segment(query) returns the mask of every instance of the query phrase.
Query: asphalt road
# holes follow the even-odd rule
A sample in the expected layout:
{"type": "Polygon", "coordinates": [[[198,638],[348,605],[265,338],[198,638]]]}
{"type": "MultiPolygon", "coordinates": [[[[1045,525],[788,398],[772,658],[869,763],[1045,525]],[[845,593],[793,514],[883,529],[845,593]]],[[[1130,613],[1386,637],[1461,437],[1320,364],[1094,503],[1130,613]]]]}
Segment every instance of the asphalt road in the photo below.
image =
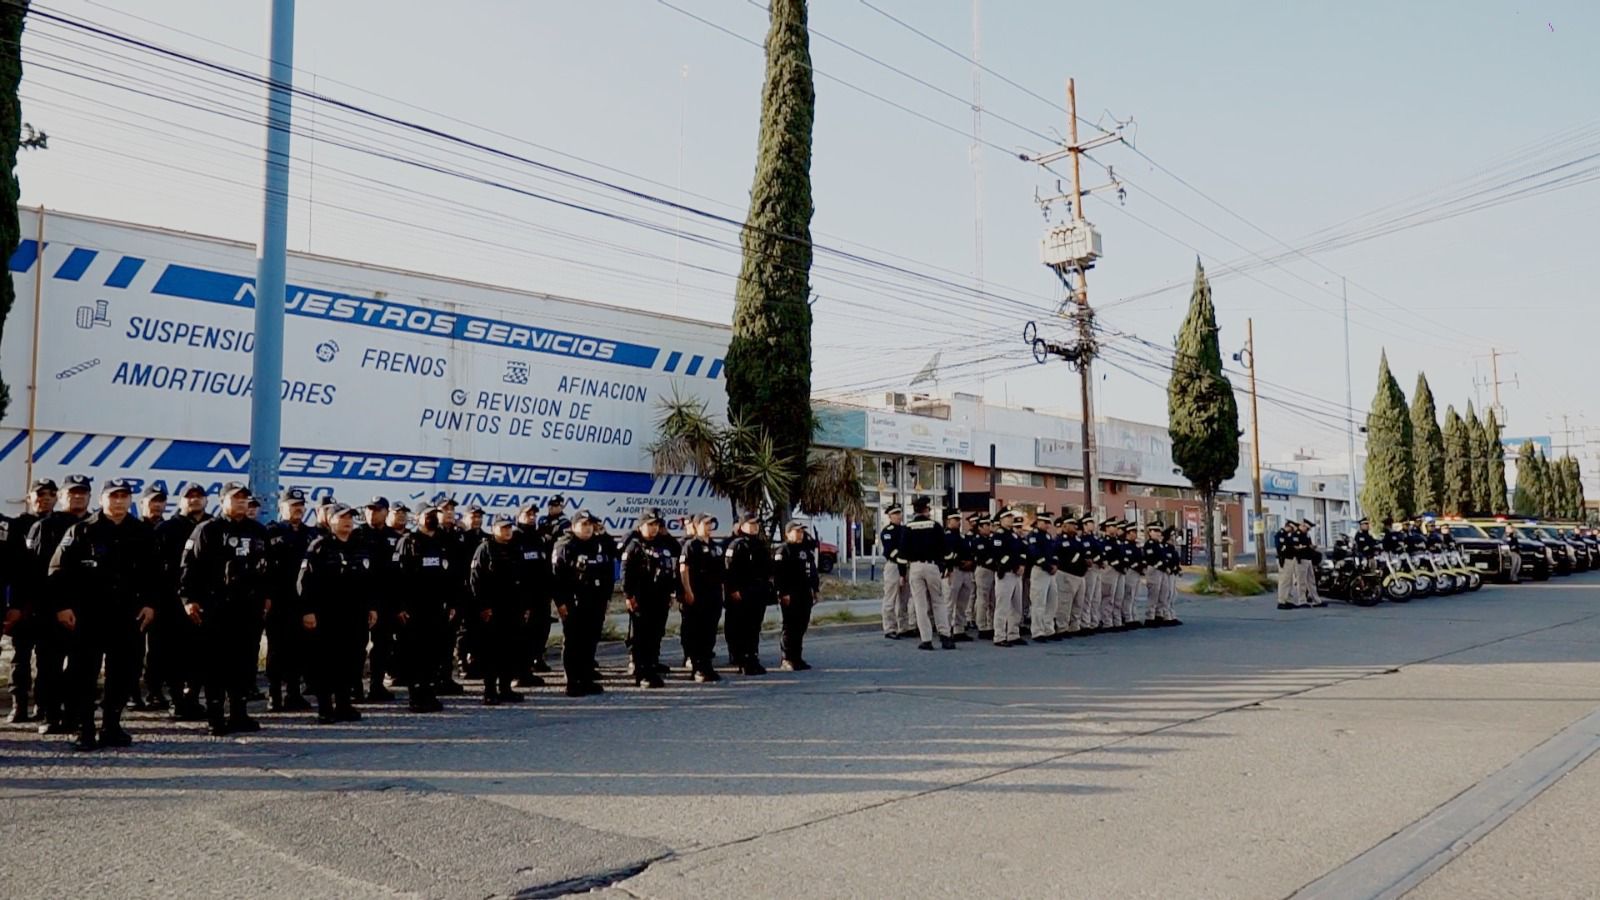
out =
{"type": "Polygon", "coordinates": [[[1419,898],[1600,897],[1600,835],[1592,816],[1600,783],[1600,574],[1404,605],[1279,612],[1268,599],[1181,602],[1184,627],[1009,649],[965,643],[955,652],[918,652],[913,641],[884,641],[873,627],[834,630],[809,642],[814,671],[695,685],[678,676],[664,692],[615,687],[605,697],[571,701],[548,688],[523,706],[486,709],[463,697],[433,717],[374,707],[360,724],[317,727],[305,715],[266,717],[268,729],[244,739],[210,739],[193,727],[134,717],[135,748],[83,758],[22,730],[0,730],[0,896],[548,897],[595,888],[604,898],[901,897],[935,896],[1229,898],[1410,896],[1419,898]]]}

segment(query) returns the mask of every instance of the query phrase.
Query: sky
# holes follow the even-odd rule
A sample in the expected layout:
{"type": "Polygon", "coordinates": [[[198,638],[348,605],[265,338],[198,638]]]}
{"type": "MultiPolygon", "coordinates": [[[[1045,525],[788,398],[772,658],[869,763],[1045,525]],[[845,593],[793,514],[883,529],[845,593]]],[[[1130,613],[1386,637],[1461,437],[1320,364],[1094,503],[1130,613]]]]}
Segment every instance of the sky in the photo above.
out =
{"type": "MultiPolygon", "coordinates": [[[[1600,6],[1581,2],[1066,2],[979,0],[982,72],[975,137],[973,0],[828,0],[811,5],[817,102],[814,142],[814,384],[819,394],[863,398],[899,390],[938,352],[938,392],[983,392],[991,401],[1077,413],[1076,376],[1063,364],[1035,365],[1021,332],[1033,320],[1046,338],[1067,339],[1057,278],[1038,261],[1046,197],[1066,183],[1017,155],[1057,149],[1066,136],[1065,79],[1075,77],[1081,140],[1119,126],[1125,141],[1094,150],[1083,168],[1086,187],[1105,183],[1110,165],[1127,194],[1092,193],[1084,212],[1104,236],[1104,256],[1087,280],[1107,348],[1096,382],[1099,415],[1164,422],[1166,372],[1198,258],[1211,273],[1224,356],[1240,350],[1253,319],[1265,463],[1307,455],[1344,469],[1346,421],[1365,417],[1383,351],[1408,397],[1424,371],[1440,406],[1491,403],[1490,350],[1497,351],[1507,435],[1549,435],[1584,458],[1590,496],[1600,491],[1600,408],[1589,411],[1599,313],[1587,302],[1600,270],[1593,247],[1600,174],[1600,68],[1592,64],[1600,6]],[[1341,282],[1348,285],[1352,412],[1347,408],[1341,282]]],[[[299,3],[295,84],[327,99],[298,101],[290,248],[727,323],[731,313],[742,222],[757,152],[766,10],[754,0],[465,0],[449,7],[409,0],[299,3]],[[435,136],[365,117],[342,103],[436,130],[435,136]]],[[[23,119],[49,135],[49,149],[23,153],[18,168],[23,203],[253,241],[260,229],[261,90],[249,82],[35,16],[24,38],[23,119]]],[[[34,8],[206,61],[262,72],[268,4],[195,0],[44,0],[34,8]]]]}

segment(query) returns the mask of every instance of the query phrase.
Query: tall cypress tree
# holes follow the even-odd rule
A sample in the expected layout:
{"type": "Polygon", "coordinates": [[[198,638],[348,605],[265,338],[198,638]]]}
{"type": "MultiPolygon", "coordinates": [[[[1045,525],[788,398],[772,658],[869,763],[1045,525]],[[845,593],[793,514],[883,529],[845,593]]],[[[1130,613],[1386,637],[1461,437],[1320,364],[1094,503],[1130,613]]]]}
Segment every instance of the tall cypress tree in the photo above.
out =
{"type": "Polygon", "coordinates": [[[1197,258],[1189,309],[1178,336],[1169,389],[1169,428],[1173,460],[1202,495],[1206,506],[1205,529],[1208,569],[1215,576],[1215,494],[1222,481],[1235,474],[1239,460],[1238,408],[1231,384],[1224,374],[1210,286],[1200,262],[1197,258]]]}
{"type": "Polygon", "coordinates": [[[1571,473],[1573,485],[1573,498],[1575,505],[1575,518],[1579,521],[1587,521],[1588,513],[1582,480],[1581,463],[1574,457],[1571,463],[1571,473]]]}
{"type": "Polygon", "coordinates": [[[1569,464],[1572,460],[1570,456],[1562,456],[1551,464],[1551,479],[1555,486],[1553,492],[1555,501],[1552,505],[1552,515],[1557,518],[1568,519],[1573,517],[1573,498],[1574,492],[1569,464]]]}
{"type": "Polygon", "coordinates": [[[1437,513],[1443,508],[1445,489],[1445,441],[1439,425],[1435,402],[1425,375],[1419,372],[1410,410],[1413,435],[1413,511],[1420,513],[1428,512],[1437,513]]]}
{"type": "MultiPolygon", "coordinates": [[[[0,3],[0,93],[0,255],[0,259],[9,260],[19,243],[20,226],[17,208],[20,192],[15,172],[21,129],[20,106],[18,90],[22,74],[21,43],[29,2],[23,0],[17,3],[0,3]]],[[[15,298],[12,278],[0,276],[0,339],[15,298]]],[[[4,419],[10,400],[9,387],[0,379],[0,419],[4,419]]]]}
{"type": "Polygon", "coordinates": [[[1512,512],[1519,516],[1537,516],[1539,511],[1539,501],[1536,484],[1537,476],[1537,460],[1533,443],[1525,441],[1518,453],[1516,486],[1512,502],[1512,512]]]}
{"type": "Polygon", "coordinates": [[[792,476],[789,498],[772,498],[776,515],[784,515],[803,493],[813,422],[810,405],[812,323],[809,276],[813,255],[809,228],[813,213],[810,173],[815,95],[809,50],[806,0],[771,0],[759,148],[748,216],[742,236],[743,259],[737,290],[727,367],[729,420],[758,426],[770,437],[776,457],[792,476]]]}
{"type": "Polygon", "coordinates": [[[1360,503],[1368,515],[1375,519],[1386,517],[1404,519],[1413,513],[1412,422],[1405,398],[1390,370],[1385,351],[1381,356],[1376,392],[1367,419],[1367,459],[1360,503]]]}
{"type": "Polygon", "coordinates": [[[1445,450],[1445,471],[1444,510],[1452,515],[1463,516],[1476,512],[1472,478],[1472,458],[1474,450],[1467,427],[1452,405],[1447,405],[1443,435],[1445,450]]]}
{"type": "Polygon", "coordinates": [[[1469,399],[1464,423],[1469,433],[1470,442],[1472,449],[1472,479],[1474,494],[1474,510],[1481,513],[1487,513],[1493,509],[1491,466],[1488,441],[1494,440],[1493,435],[1486,434],[1484,423],[1478,417],[1472,403],[1469,399]]]}
{"type": "MultiPolygon", "coordinates": [[[[1505,454],[1500,437],[1500,428],[1493,408],[1487,411],[1486,418],[1481,427],[1482,434],[1481,455],[1485,458],[1484,467],[1488,474],[1487,485],[1489,505],[1484,511],[1494,515],[1507,515],[1510,511],[1510,506],[1505,464],[1505,454]]],[[[1474,468],[1475,484],[1477,488],[1478,469],[1474,468]]]]}
{"type": "Polygon", "coordinates": [[[1542,451],[1537,450],[1532,467],[1532,494],[1535,511],[1535,515],[1548,518],[1551,509],[1553,490],[1548,462],[1542,451]]]}

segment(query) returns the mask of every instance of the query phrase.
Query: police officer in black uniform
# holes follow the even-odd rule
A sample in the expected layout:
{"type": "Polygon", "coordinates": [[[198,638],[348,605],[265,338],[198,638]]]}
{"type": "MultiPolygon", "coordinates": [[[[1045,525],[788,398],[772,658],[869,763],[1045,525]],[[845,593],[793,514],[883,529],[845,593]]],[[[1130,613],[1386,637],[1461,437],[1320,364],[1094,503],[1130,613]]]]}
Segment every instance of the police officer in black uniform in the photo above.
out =
{"type": "MultiPolygon", "coordinates": [[[[476,504],[468,506],[462,519],[451,533],[454,543],[453,566],[462,578],[462,598],[457,605],[462,611],[471,608],[470,581],[471,562],[478,547],[488,536],[483,529],[485,511],[476,504]]],[[[482,675],[476,648],[478,627],[477,617],[463,614],[459,617],[456,639],[456,655],[465,677],[476,678],[482,675]]],[[[452,689],[441,692],[458,693],[452,689]]]]}
{"type": "Polygon", "coordinates": [[[554,542],[565,536],[569,532],[572,521],[565,514],[565,499],[563,495],[556,494],[547,499],[547,512],[538,518],[537,526],[546,536],[553,546],[554,542]]]}
{"type": "Polygon", "coordinates": [[[781,606],[782,626],[781,644],[782,658],[781,668],[785,671],[796,672],[808,670],[812,666],[803,658],[803,643],[819,588],[819,578],[816,551],[809,540],[804,523],[792,520],[785,527],[785,542],[774,552],[773,589],[781,606]]]}
{"type": "Polygon", "coordinates": [[[567,533],[556,542],[552,554],[552,571],[555,602],[564,626],[563,665],[567,680],[566,693],[570,698],[604,693],[598,678],[595,654],[615,579],[614,558],[598,533],[599,518],[584,509],[574,517],[567,533]]]}
{"type": "Polygon", "coordinates": [[[353,508],[338,503],[327,511],[328,535],[315,538],[306,549],[298,575],[296,612],[315,652],[316,668],[312,678],[317,696],[317,722],[324,724],[358,720],[362,717],[353,704],[360,692],[362,669],[368,633],[377,620],[377,593],[373,590],[371,562],[362,544],[351,538],[355,528],[353,508]]]}
{"type": "Polygon", "coordinates": [[[253,688],[260,647],[259,637],[266,601],[266,528],[248,514],[249,488],[233,482],[222,489],[222,515],[198,525],[187,544],[180,576],[179,593],[189,620],[199,628],[200,651],[203,661],[207,718],[212,735],[258,731],[261,725],[248,715],[247,702],[253,688]]]}
{"type": "Polygon", "coordinates": [[[35,571],[27,544],[27,538],[34,525],[52,514],[58,498],[58,486],[50,479],[38,479],[30,486],[28,510],[8,523],[5,541],[5,577],[9,591],[6,597],[4,620],[5,633],[12,637],[13,654],[9,676],[13,707],[6,721],[16,725],[33,721],[30,699],[38,702],[39,697],[33,690],[33,664],[40,632],[50,627],[50,623],[41,621],[32,615],[32,596],[39,590],[31,581],[35,571]]]}
{"type": "Polygon", "coordinates": [[[161,658],[158,667],[171,694],[173,720],[181,721],[202,721],[206,715],[200,701],[204,683],[203,650],[199,641],[199,627],[189,619],[179,598],[179,584],[186,545],[198,526],[211,517],[206,511],[207,490],[199,484],[189,483],[182,490],[178,513],[155,527],[156,552],[159,558],[158,568],[163,580],[154,599],[157,615],[153,624],[151,656],[161,658]]]}
{"type": "Polygon", "coordinates": [[[551,672],[546,656],[553,619],[551,557],[554,539],[539,528],[539,509],[535,503],[528,503],[519,510],[513,532],[513,538],[522,554],[529,612],[522,636],[518,639],[516,686],[533,687],[545,683],[538,675],[551,672]]]}
{"type": "MultiPolygon", "coordinates": [[[[154,650],[156,621],[152,621],[139,635],[139,664],[143,673],[146,693],[142,694],[136,682],[127,702],[127,709],[134,711],[163,710],[169,707],[163,692],[164,677],[159,668],[159,659],[154,650]]],[[[151,555],[148,568],[149,587],[146,602],[154,606],[162,576],[160,571],[161,557],[155,552],[154,529],[165,521],[164,516],[167,499],[166,491],[152,482],[138,496],[134,513],[151,532],[151,555]]]]}
{"type": "Polygon", "coordinates": [[[724,599],[725,617],[724,632],[731,665],[743,674],[753,676],[767,674],[759,659],[759,636],[771,595],[772,550],[762,528],[760,518],[753,513],[744,515],[739,522],[736,533],[724,548],[724,599]]]}
{"type": "Polygon", "coordinates": [[[631,539],[622,554],[623,568],[623,591],[630,617],[632,640],[630,655],[636,684],[641,687],[658,688],[665,686],[662,674],[656,669],[660,663],[660,648],[670,607],[678,588],[679,547],[676,539],[665,533],[665,523],[659,511],[651,508],[640,517],[637,535],[631,539]]]}
{"type": "Polygon", "coordinates": [[[524,546],[515,533],[512,516],[495,516],[490,536],[479,544],[470,563],[469,586],[472,603],[469,618],[475,622],[474,646],[484,683],[483,704],[488,705],[523,701],[523,695],[513,690],[512,683],[523,663],[522,641],[529,612],[528,601],[530,593],[526,578],[532,568],[524,558],[524,546]]]}
{"type": "MultiPolygon", "coordinates": [[[[311,708],[302,692],[302,679],[311,673],[307,668],[309,636],[302,622],[303,611],[297,583],[313,535],[304,523],[306,497],[299,488],[285,490],[280,500],[280,519],[267,527],[267,594],[270,605],[266,620],[268,696],[268,712],[305,711],[311,708]]],[[[320,512],[330,507],[318,507],[320,512]]]]}
{"type": "Polygon", "coordinates": [[[1370,532],[1370,519],[1363,517],[1358,524],[1358,529],[1353,539],[1353,550],[1359,557],[1370,558],[1382,550],[1382,542],[1370,532]]]}
{"type": "Polygon", "coordinates": [[[25,581],[25,602],[29,604],[28,616],[35,624],[37,668],[35,676],[40,735],[72,733],[73,725],[67,718],[66,703],[70,688],[65,680],[65,666],[70,637],[56,620],[55,608],[60,599],[55,596],[56,587],[47,582],[49,565],[56,549],[68,529],[88,516],[91,481],[86,475],[70,475],[65,479],[66,509],[52,512],[31,526],[26,543],[27,556],[21,576],[25,581]]]}
{"type": "Polygon", "coordinates": [[[422,713],[439,711],[443,708],[438,698],[440,684],[449,677],[451,665],[452,627],[458,608],[454,604],[461,598],[460,578],[452,569],[453,539],[440,527],[444,516],[439,508],[429,506],[419,514],[417,530],[404,536],[398,544],[399,607],[397,617],[401,630],[400,641],[404,672],[409,688],[408,704],[411,711],[422,713]]]}
{"type": "Polygon", "coordinates": [[[369,631],[371,644],[368,688],[364,693],[358,690],[356,699],[377,702],[392,700],[394,696],[384,686],[383,681],[393,656],[395,628],[393,601],[397,591],[395,553],[404,528],[391,529],[388,522],[391,511],[390,501],[381,496],[374,496],[360,511],[364,521],[356,526],[351,538],[368,564],[367,585],[376,597],[374,622],[369,631]]]}
{"type": "Polygon", "coordinates": [[[152,529],[131,512],[132,484],[120,478],[104,483],[101,510],[70,526],[62,537],[50,562],[47,589],[53,603],[53,614],[65,634],[69,650],[66,677],[69,694],[67,716],[78,735],[72,745],[75,750],[90,751],[102,747],[126,747],[133,742],[119,722],[129,694],[138,690],[141,641],[155,614],[146,597],[154,583],[150,566],[154,559],[152,529]],[[96,738],[94,705],[102,662],[106,671],[101,730],[96,738]]]}
{"type": "Polygon", "coordinates": [[[680,603],[682,618],[680,630],[684,652],[690,663],[696,683],[710,683],[722,680],[713,665],[717,627],[722,611],[723,555],[713,536],[718,523],[714,516],[702,514],[691,519],[691,538],[684,544],[680,569],[681,586],[680,603]]]}

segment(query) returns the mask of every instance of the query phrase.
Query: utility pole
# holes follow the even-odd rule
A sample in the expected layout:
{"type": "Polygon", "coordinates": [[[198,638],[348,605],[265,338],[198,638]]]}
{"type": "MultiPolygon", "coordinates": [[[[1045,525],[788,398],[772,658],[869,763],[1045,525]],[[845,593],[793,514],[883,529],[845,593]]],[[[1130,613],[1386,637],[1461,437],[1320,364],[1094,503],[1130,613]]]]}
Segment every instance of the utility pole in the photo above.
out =
{"type": "Polygon", "coordinates": [[[279,460],[281,453],[281,395],[286,285],[286,265],[295,0],[271,0],[266,137],[262,235],[258,248],[254,315],[255,347],[252,359],[253,386],[251,403],[249,480],[252,493],[261,499],[262,514],[272,514],[279,485],[279,460]]]}
{"type": "Polygon", "coordinates": [[[1041,261],[1056,274],[1069,294],[1059,314],[1076,325],[1076,343],[1069,346],[1049,342],[1037,336],[1037,325],[1030,321],[1024,331],[1024,340],[1032,346],[1035,358],[1041,364],[1051,354],[1065,360],[1078,371],[1082,421],[1082,447],[1085,514],[1095,516],[1098,491],[1096,472],[1096,424],[1094,410],[1092,362],[1098,348],[1094,338],[1093,313],[1088,301],[1086,274],[1101,255],[1101,235],[1085,218],[1082,199],[1092,192],[1115,188],[1120,200],[1126,193],[1109,167],[1107,184],[1089,188],[1082,187],[1081,165],[1083,155],[1090,150],[1123,140],[1120,127],[1084,142],[1079,141],[1074,79],[1068,78],[1066,88],[1069,140],[1060,150],[1028,158],[1049,170],[1050,164],[1068,158],[1071,163],[1071,192],[1062,194],[1058,180],[1056,196],[1037,198],[1049,219],[1050,203],[1064,200],[1069,204],[1070,221],[1049,227],[1041,245],[1041,261]]]}
{"type": "Polygon", "coordinates": [[[1259,418],[1253,348],[1253,318],[1247,318],[1247,336],[1246,347],[1242,354],[1235,354],[1235,359],[1244,365],[1248,373],[1251,404],[1251,413],[1254,522],[1252,527],[1258,573],[1265,575],[1267,570],[1265,528],[1261,470],[1261,452],[1259,434],[1259,418]]]}
{"type": "Polygon", "coordinates": [[[1347,457],[1348,473],[1347,496],[1347,507],[1350,525],[1359,521],[1356,481],[1354,423],[1350,417],[1354,414],[1352,385],[1348,298],[1346,277],[1341,275],[1341,294],[1343,305],[1343,318],[1345,353],[1346,407],[1347,457]]]}
{"type": "Polygon", "coordinates": [[[1502,384],[1509,384],[1520,387],[1518,377],[1514,374],[1510,379],[1502,380],[1499,375],[1498,362],[1500,357],[1514,355],[1516,351],[1500,351],[1496,348],[1491,348],[1489,353],[1474,358],[1480,359],[1487,358],[1491,363],[1491,375],[1488,385],[1491,389],[1492,395],[1492,404],[1490,408],[1494,410],[1498,423],[1502,426],[1508,425],[1505,409],[1501,403],[1499,389],[1502,384]]]}

